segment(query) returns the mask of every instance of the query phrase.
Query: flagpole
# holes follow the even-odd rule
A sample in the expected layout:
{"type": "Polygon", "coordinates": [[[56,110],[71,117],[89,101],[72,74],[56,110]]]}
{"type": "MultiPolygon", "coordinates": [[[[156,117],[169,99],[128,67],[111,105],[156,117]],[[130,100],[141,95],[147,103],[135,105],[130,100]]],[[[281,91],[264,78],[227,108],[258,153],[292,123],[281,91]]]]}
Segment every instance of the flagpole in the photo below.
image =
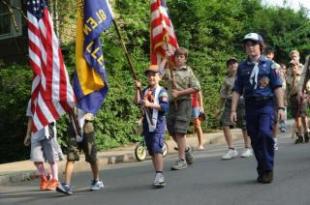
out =
{"type": "Polygon", "coordinates": [[[126,57],[129,64],[130,69],[133,77],[135,79],[133,80],[138,80],[137,74],[136,73],[132,62],[130,56],[126,47],[124,41],[122,37],[119,29],[117,24],[115,20],[113,18],[113,23],[116,30],[118,36],[121,43],[121,45],[126,57]]]}
{"type": "MultiPolygon", "coordinates": [[[[138,79],[137,75],[135,71],[134,67],[129,54],[124,42],[117,24],[115,20],[114,19],[112,20],[116,31],[122,46],[122,48],[124,52],[126,57],[129,64],[130,69],[133,77],[136,82],[138,79]]],[[[144,108],[143,109],[143,110],[149,119],[151,119],[150,121],[151,125],[153,125],[153,121],[151,117],[151,114],[148,109],[144,108]]],[[[140,87],[139,86],[138,90],[142,97],[142,91],[140,87]]]]}

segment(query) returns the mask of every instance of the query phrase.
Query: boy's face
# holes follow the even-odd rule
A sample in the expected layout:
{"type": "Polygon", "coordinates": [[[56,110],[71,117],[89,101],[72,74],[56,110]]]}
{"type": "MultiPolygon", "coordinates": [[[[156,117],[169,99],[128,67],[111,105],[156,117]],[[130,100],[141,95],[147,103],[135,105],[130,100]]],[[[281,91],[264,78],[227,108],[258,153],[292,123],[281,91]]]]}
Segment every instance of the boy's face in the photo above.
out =
{"type": "Polygon", "coordinates": [[[229,73],[233,73],[237,71],[238,65],[238,63],[237,62],[233,62],[229,64],[228,67],[228,71],[229,73]]]}
{"type": "Polygon", "coordinates": [[[291,61],[292,60],[299,62],[300,58],[298,54],[296,53],[292,53],[290,57],[291,57],[291,61]]]}
{"type": "Polygon", "coordinates": [[[179,67],[185,65],[186,61],[186,59],[185,55],[176,55],[175,58],[176,66],[179,67]]]}
{"type": "Polygon", "coordinates": [[[246,54],[251,57],[255,57],[260,55],[261,53],[260,46],[258,42],[249,40],[245,42],[245,44],[246,54]]]}
{"type": "Polygon", "coordinates": [[[270,52],[266,54],[266,57],[271,60],[273,60],[274,56],[274,53],[272,52],[270,52]]]}
{"type": "Polygon", "coordinates": [[[154,87],[152,86],[156,86],[159,82],[160,78],[158,73],[152,72],[148,72],[147,74],[147,78],[149,86],[154,87]]]}

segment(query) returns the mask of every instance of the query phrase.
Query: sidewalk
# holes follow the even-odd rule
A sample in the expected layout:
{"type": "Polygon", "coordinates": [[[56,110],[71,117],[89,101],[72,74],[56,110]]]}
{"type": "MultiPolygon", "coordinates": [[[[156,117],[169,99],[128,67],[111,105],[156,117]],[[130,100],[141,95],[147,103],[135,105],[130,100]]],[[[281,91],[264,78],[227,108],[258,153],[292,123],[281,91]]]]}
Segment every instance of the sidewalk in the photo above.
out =
{"type": "MultiPolygon", "coordinates": [[[[31,180],[38,177],[35,168],[33,164],[29,159],[25,161],[21,161],[3,164],[0,164],[0,186],[8,183],[24,181],[31,180]]],[[[130,145],[105,151],[99,152],[98,154],[99,166],[100,170],[108,165],[120,163],[130,162],[134,162],[136,161],[134,153],[135,144],[130,145]]],[[[219,130],[218,132],[204,134],[204,139],[206,150],[208,150],[208,144],[224,144],[225,142],[224,137],[222,131],[219,130]]],[[[75,172],[84,171],[90,170],[88,163],[86,163],[84,159],[84,155],[82,154],[79,162],[75,162],[75,172]]],[[[194,151],[197,146],[197,139],[196,135],[193,136],[189,135],[187,139],[188,139],[188,144],[194,148],[194,151]]],[[[175,144],[172,139],[167,141],[168,147],[168,154],[176,153],[175,149],[174,151],[175,144]]],[[[234,139],[241,138],[241,129],[233,129],[232,132],[234,139]]],[[[64,161],[59,162],[59,173],[63,173],[64,171],[66,160],[62,160],[64,161]]]]}

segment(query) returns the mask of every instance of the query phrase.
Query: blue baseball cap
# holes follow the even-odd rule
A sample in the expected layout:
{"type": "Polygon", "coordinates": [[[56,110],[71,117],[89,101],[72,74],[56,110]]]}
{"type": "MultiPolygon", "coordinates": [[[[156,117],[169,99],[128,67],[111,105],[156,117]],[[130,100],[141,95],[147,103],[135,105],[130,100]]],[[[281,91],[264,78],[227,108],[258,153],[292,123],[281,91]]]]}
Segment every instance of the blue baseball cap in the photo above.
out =
{"type": "Polygon", "coordinates": [[[247,41],[254,41],[259,43],[262,44],[264,43],[264,41],[262,37],[262,36],[257,33],[249,33],[245,35],[243,39],[243,43],[245,43],[247,41]]]}

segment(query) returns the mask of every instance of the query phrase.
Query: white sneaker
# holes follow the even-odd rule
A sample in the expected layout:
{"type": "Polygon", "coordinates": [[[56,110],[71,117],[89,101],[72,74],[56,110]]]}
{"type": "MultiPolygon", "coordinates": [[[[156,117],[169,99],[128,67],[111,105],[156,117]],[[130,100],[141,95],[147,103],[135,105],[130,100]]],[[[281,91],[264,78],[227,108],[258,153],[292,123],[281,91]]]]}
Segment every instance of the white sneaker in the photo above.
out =
{"type": "Polygon", "coordinates": [[[223,160],[228,160],[234,158],[238,156],[238,151],[234,149],[230,149],[226,152],[228,153],[225,153],[222,157],[223,160]]]}
{"type": "Polygon", "coordinates": [[[155,178],[153,184],[154,187],[159,188],[164,187],[166,184],[164,176],[162,173],[156,173],[155,178]]]}
{"type": "Polygon", "coordinates": [[[244,152],[241,154],[242,159],[243,158],[247,158],[252,156],[253,154],[252,150],[249,148],[245,148],[244,152]]]}
{"type": "Polygon", "coordinates": [[[97,191],[105,187],[104,186],[104,185],[102,181],[100,180],[95,181],[93,180],[91,184],[90,189],[92,191],[97,191]]]}
{"type": "Polygon", "coordinates": [[[274,140],[274,149],[275,151],[279,150],[278,141],[278,139],[276,137],[274,140]]]}

